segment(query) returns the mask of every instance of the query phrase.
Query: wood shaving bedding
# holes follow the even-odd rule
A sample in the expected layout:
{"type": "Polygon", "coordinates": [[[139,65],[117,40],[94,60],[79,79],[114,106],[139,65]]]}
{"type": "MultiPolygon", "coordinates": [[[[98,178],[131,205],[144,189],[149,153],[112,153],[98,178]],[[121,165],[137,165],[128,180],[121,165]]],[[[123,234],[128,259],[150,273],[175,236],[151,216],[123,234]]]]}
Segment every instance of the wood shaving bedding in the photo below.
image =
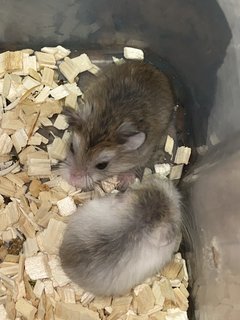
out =
{"type": "MultiPolygon", "coordinates": [[[[0,54],[0,117],[1,121],[0,138],[0,314],[0,320],[29,319],[47,319],[131,320],[160,320],[187,319],[188,299],[188,276],[185,261],[178,252],[172,261],[160,273],[136,287],[128,295],[121,297],[95,297],[71,282],[61,269],[58,252],[69,215],[75,211],[78,205],[97,197],[116,192],[117,181],[116,177],[104,181],[92,191],[82,192],[69,184],[52,167],[65,158],[69,135],[66,130],[68,126],[61,112],[64,104],[76,109],[77,99],[82,93],[76,82],[79,74],[87,71],[96,75],[99,70],[84,52],[76,58],[69,58],[71,51],[58,45],[57,47],[45,47],[35,52],[30,49],[12,52],[8,51],[0,54]],[[48,137],[43,136],[43,130],[47,132],[53,127],[65,136],[61,139],[53,133],[48,137]],[[59,81],[64,75],[65,81],[59,81]]],[[[171,156],[172,163],[155,164],[155,173],[164,178],[177,179],[181,177],[183,166],[188,163],[191,149],[183,146],[177,149],[173,156],[174,139],[168,136],[165,149],[171,156]]],[[[129,47],[124,49],[124,57],[130,59],[143,59],[144,55],[141,50],[129,47]]],[[[114,58],[114,63],[124,63],[124,59],[114,58]]],[[[151,169],[145,168],[144,175],[152,174],[151,169]]]]}

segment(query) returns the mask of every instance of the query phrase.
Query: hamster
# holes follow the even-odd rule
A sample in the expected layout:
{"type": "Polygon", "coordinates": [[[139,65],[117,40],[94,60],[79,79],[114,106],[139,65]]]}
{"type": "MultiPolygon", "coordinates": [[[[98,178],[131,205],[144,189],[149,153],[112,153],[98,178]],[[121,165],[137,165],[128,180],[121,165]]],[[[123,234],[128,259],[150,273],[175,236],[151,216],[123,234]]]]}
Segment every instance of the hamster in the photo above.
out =
{"type": "Polygon", "coordinates": [[[174,94],[168,78],[151,64],[137,61],[133,62],[126,62],[120,65],[112,65],[103,70],[90,85],[76,111],[72,108],[64,108],[64,112],[72,134],[68,155],[61,173],[69,183],[79,188],[86,189],[93,188],[94,183],[105,179],[114,175],[118,176],[120,183],[123,187],[133,181],[141,169],[159,160],[166,138],[168,129],[172,121],[175,102],[174,94]]]}
{"type": "Polygon", "coordinates": [[[65,232],[59,253],[62,267],[71,280],[84,289],[96,295],[105,296],[113,295],[118,296],[126,293],[132,288],[159,271],[171,259],[174,252],[178,250],[181,239],[181,214],[180,195],[170,180],[163,180],[151,175],[137,185],[133,184],[125,193],[121,193],[90,201],[83,206],[78,208],[77,212],[71,216],[65,232]]]}

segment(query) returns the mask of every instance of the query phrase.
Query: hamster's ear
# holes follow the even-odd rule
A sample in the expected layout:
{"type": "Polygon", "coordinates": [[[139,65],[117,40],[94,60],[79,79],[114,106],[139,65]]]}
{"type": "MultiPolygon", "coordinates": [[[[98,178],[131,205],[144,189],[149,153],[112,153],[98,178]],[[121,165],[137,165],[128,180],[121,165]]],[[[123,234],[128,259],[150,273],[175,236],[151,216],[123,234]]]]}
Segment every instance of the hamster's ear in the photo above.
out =
{"type": "Polygon", "coordinates": [[[124,146],[125,150],[132,151],[138,149],[144,142],[146,138],[146,134],[145,133],[138,130],[137,129],[131,122],[123,122],[117,130],[117,141],[124,146]]]}

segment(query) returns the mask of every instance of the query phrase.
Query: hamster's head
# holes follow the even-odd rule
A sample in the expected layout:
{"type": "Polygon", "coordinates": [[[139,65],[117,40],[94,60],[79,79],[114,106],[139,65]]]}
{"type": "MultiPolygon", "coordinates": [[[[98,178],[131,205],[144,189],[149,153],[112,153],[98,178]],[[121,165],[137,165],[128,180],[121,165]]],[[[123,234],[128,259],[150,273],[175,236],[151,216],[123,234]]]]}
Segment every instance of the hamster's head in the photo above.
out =
{"type": "Polygon", "coordinates": [[[132,171],[137,167],[141,165],[138,162],[139,149],[144,143],[146,139],[146,133],[139,131],[130,121],[125,121],[110,130],[102,125],[100,119],[97,125],[90,119],[85,119],[82,114],[70,108],[64,108],[64,114],[68,122],[72,134],[69,144],[68,154],[62,170],[63,177],[71,184],[78,188],[85,189],[91,189],[95,183],[119,174],[132,171]]]}

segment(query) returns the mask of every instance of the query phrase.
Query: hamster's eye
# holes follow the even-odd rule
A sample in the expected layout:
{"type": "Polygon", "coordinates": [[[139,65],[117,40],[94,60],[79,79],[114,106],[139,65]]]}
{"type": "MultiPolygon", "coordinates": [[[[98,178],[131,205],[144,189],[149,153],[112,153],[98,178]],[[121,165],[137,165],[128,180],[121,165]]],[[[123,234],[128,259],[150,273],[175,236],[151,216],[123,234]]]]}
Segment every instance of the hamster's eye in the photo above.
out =
{"type": "Polygon", "coordinates": [[[96,166],[97,169],[102,170],[106,168],[108,164],[109,163],[105,161],[105,162],[98,163],[96,166]]]}
{"type": "Polygon", "coordinates": [[[74,152],[73,143],[71,141],[70,147],[70,151],[74,154],[74,152]]]}

